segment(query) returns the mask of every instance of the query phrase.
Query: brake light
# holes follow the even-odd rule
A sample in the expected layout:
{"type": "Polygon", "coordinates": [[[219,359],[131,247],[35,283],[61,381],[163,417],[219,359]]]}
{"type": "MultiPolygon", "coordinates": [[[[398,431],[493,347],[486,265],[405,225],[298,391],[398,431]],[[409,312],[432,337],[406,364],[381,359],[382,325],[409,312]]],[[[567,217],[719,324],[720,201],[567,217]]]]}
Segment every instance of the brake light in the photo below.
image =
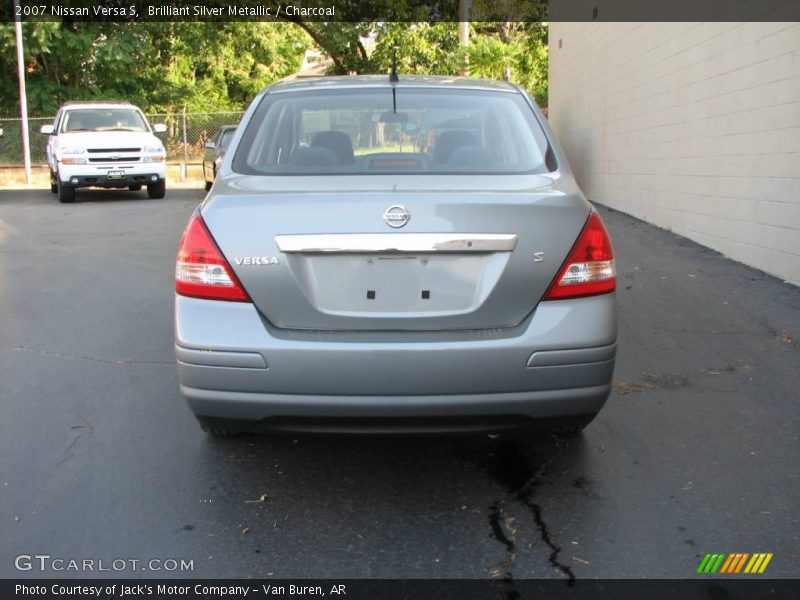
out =
{"type": "Polygon", "coordinates": [[[207,299],[249,302],[250,299],[216,244],[199,213],[195,213],[190,220],[182,236],[179,247],[175,275],[175,289],[178,294],[191,297],[207,299]]]}
{"type": "Polygon", "coordinates": [[[612,246],[608,233],[598,213],[593,211],[572,249],[544,297],[544,300],[562,299],[602,294],[614,291],[616,286],[616,272],[612,246]]]}

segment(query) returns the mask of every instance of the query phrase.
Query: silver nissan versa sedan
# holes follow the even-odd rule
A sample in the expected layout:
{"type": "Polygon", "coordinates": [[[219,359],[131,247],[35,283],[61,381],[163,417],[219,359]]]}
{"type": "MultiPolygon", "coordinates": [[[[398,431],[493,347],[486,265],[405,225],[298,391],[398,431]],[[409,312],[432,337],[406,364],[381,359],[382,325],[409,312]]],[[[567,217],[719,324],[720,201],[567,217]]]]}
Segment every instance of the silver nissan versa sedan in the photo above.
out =
{"type": "Polygon", "coordinates": [[[610,391],[616,348],[615,261],[609,237],[600,218],[580,190],[539,109],[519,87],[506,83],[461,78],[365,76],[294,81],[272,85],[255,98],[240,124],[210,194],[192,216],[180,241],[176,269],[176,349],[181,392],[206,431],[218,435],[243,431],[418,432],[494,431],[531,424],[578,432],[600,411],[610,391]]]}

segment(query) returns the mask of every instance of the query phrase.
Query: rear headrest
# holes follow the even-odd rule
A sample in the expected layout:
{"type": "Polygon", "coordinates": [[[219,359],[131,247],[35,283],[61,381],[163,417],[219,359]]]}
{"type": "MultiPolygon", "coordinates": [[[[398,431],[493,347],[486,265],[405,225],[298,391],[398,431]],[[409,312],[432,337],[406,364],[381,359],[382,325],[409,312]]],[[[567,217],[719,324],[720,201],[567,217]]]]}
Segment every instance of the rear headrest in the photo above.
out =
{"type": "Polygon", "coordinates": [[[484,146],[474,145],[468,146],[461,146],[454,149],[447,161],[447,164],[456,165],[489,165],[494,162],[493,156],[489,149],[484,146]]]}
{"type": "Polygon", "coordinates": [[[314,148],[320,147],[332,150],[336,157],[339,164],[344,165],[354,163],[354,153],[352,143],[348,135],[343,132],[334,130],[317,132],[312,138],[310,146],[314,148]]]}
{"type": "Polygon", "coordinates": [[[476,135],[468,130],[449,130],[438,135],[436,141],[433,154],[433,163],[446,163],[455,149],[464,146],[475,146],[480,145],[476,135]]]}
{"type": "Polygon", "coordinates": [[[336,166],[339,164],[338,159],[334,151],[326,147],[300,147],[295,150],[292,156],[291,163],[300,166],[336,166]]]}

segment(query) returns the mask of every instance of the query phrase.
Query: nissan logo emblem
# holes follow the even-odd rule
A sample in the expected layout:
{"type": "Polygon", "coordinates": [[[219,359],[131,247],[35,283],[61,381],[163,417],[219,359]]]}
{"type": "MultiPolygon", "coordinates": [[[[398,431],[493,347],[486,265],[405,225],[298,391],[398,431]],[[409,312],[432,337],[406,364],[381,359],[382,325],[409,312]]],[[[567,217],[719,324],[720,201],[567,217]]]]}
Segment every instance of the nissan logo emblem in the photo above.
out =
{"type": "Polygon", "coordinates": [[[407,224],[411,216],[407,209],[402,205],[394,205],[387,208],[383,215],[383,218],[387,225],[394,228],[400,228],[407,224]]]}

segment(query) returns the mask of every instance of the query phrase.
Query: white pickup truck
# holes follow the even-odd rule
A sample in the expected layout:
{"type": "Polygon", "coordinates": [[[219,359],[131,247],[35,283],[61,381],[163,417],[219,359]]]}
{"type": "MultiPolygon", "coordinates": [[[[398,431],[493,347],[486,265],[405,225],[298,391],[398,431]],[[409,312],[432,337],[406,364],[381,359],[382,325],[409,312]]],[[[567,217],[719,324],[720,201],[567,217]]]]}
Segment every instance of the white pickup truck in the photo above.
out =
{"type": "Polygon", "coordinates": [[[163,198],[165,194],[166,155],[164,145],[154,134],[166,131],[164,124],[150,126],[141,110],[128,102],[104,102],[68,102],[58,110],[53,124],[41,126],[41,132],[49,136],[46,151],[50,171],[51,191],[58,194],[60,202],[74,202],[76,189],[82,187],[126,188],[136,192],[146,185],[149,198],[163,198]]]}

